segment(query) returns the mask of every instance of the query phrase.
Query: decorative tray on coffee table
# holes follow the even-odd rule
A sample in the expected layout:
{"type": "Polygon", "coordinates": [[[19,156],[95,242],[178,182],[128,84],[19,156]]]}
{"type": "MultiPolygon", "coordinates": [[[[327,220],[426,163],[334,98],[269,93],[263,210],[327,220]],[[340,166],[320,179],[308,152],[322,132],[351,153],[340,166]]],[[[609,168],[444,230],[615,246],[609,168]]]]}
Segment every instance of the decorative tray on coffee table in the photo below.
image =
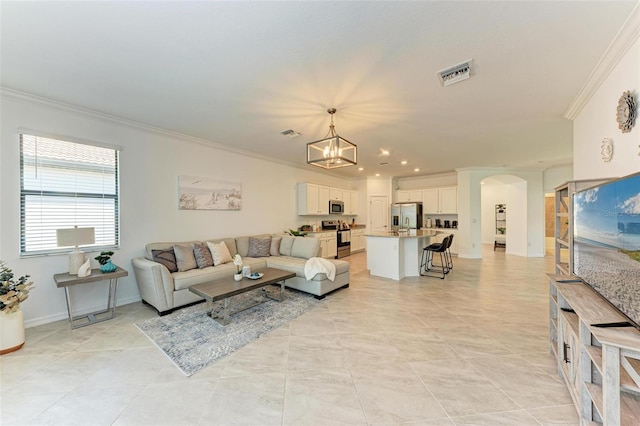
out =
{"type": "Polygon", "coordinates": [[[265,275],[262,273],[253,273],[248,276],[249,279],[256,280],[261,278],[265,275]]]}

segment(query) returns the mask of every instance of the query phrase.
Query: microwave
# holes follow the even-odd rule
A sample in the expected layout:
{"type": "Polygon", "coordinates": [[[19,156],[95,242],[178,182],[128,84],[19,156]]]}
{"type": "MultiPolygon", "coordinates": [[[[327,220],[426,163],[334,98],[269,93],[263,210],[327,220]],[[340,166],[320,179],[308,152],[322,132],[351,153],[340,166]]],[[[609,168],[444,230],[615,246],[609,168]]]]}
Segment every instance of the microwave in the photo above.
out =
{"type": "Polygon", "coordinates": [[[342,201],[334,200],[329,200],[329,213],[332,214],[343,214],[344,212],[344,204],[342,201]]]}

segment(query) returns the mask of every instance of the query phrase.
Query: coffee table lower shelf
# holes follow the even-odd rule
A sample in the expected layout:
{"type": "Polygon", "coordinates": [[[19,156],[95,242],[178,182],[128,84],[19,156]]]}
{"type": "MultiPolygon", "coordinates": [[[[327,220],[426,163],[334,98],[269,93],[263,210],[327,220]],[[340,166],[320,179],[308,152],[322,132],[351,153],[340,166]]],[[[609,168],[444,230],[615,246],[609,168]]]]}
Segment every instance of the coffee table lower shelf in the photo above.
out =
{"type": "Polygon", "coordinates": [[[297,275],[291,272],[272,268],[267,268],[259,271],[265,274],[258,280],[252,280],[248,278],[244,278],[240,281],[235,281],[232,276],[222,278],[190,287],[189,291],[205,299],[207,303],[207,314],[213,319],[224,326],[228,325],[231,320],[231,315],[238,313],[271,299],[281,302],[284,298],[284,294],[285,280],[295,277],[297,275]],[[239,307],[234,307],[230,298],[234,296],[262,288],[262,297],[253,301],[253,303],[239,307]],[[277,285],[280,284],[280,291],[277,297],[269,295],[265,287],[269,285],[277,285]],[[213,302],[223,300],[221,311],[213,312],[213,302]]]}

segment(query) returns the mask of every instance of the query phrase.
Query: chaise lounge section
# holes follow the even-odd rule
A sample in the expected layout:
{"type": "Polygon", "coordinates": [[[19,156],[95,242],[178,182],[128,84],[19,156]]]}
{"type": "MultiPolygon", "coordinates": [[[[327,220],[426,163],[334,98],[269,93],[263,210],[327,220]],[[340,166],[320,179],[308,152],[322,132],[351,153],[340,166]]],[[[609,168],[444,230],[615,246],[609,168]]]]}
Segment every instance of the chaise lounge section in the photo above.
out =
{"type": "Polygon", "coordinates": [[[349,262],[331,259],[336,268],[335,280],[330,281],[325,273],[318,273],[310,281],[305,278],[304,268],[308,259],[319,255],[320,243],[318,239],[275,235],[261,235],[200,241],[148,243],[145,247],[145,257],[135,258],[132,262],[138,287],[142,300],[156,309],[161,316],[181,307],[204,300],[189,291],[190,286],[233,275],[237,270],[233,262],[172,272],[164,264],[154,260],[154,254],[173,251],[176,246],[196,248],[196,245],[219,244],[223,241],[232,257],[238,253],[242,258],[245,266],[250,266],[253,273],[268,267],[294,272],[296,276],[285,281],[285,286],[309,293],[320,299],[334,290],[349,287],[349,262]],[[262,257],[250,257],[252,244],[255,240],[270,241],[268,253],[264,252],[262,257]]]}

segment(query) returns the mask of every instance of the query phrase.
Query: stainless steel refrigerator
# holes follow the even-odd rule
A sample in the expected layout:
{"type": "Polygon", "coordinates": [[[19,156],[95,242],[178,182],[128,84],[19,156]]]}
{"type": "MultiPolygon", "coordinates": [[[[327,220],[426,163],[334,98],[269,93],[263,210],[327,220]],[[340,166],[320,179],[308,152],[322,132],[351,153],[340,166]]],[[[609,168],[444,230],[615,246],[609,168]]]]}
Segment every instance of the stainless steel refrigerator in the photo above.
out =
{"type": "Polygon", "coordinates": [[[412,202],[410,203],[399,203],[391,205],[391,230],[396,231],[402,229],[420,229],[422,226],[422,202],[412,202]]]}

